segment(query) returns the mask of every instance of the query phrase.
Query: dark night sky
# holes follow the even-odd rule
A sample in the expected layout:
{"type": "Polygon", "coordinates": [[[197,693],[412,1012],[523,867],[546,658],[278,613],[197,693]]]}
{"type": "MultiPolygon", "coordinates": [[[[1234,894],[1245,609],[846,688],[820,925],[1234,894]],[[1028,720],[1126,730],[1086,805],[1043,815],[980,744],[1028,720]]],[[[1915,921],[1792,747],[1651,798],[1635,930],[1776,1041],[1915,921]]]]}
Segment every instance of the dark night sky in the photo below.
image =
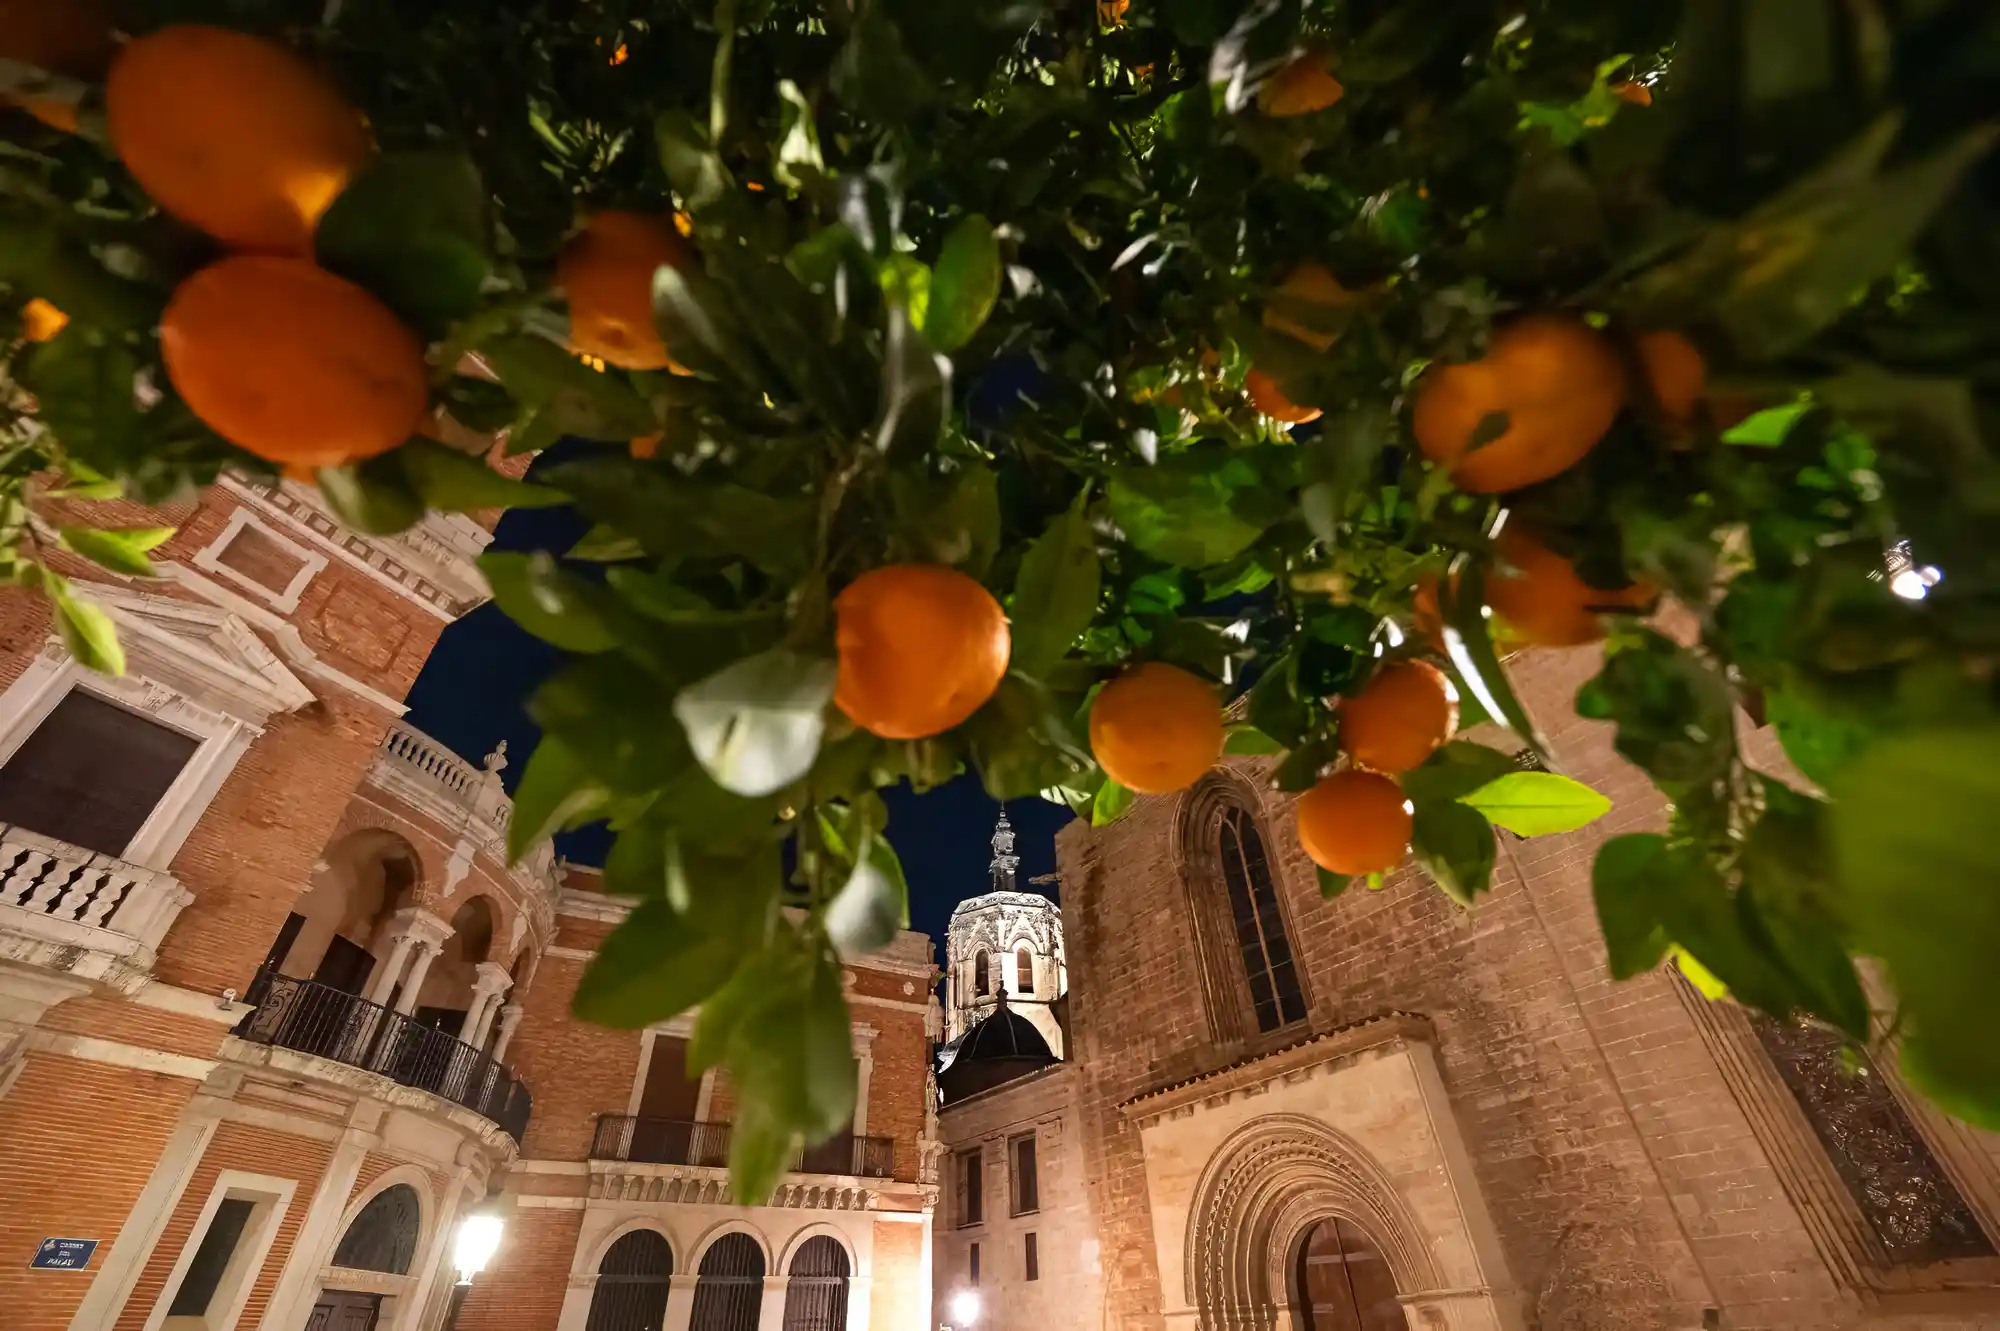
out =
{"type": "MultiPolygon", "coordinates": [[[[507,741],[509,762],[503,775],[511,791],[538,736],[524,701],[561,658],[558,650],[525,634],[489,603],[448,628],[409,694],[409,721],[475,764],[501,740],[507,741]]],[[[986,890],[990,835],[999,808],[969,773],[920,797],[906,787],[884,792],[890,811],[889,838],[901,856],[912,891],[912,928],[931,934],[942,950],[945,926],[955,903],[986,890]]],[[[1053,887],[1030,888],[1028,879],[1055,871],[1053,834],[1073,816],[1066,809],[1034,797],[1009,803],[1008,814],[1017,832],[1020,887],[1054,895],[1053,887]]],[[[519,510],[503,517],[492,548],[563,550],[582,534],[583,524],[572,512],[560,510],[519,510]]],[[[559,838],[559,850],[578,862],[599,863],[609,840],[600,826],[559,838]]]]}

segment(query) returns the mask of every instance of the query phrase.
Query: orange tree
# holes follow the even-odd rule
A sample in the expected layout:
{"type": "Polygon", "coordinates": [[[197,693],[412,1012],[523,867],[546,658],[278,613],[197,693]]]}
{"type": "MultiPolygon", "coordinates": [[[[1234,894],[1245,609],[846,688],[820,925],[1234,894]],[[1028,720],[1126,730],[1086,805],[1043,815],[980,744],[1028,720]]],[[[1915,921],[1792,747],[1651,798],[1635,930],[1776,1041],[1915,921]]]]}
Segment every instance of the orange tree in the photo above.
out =
{"type": "Polygon", "coordinates": [[[1449,734],[1485,719],[1539,748],[1499,654],[1603,641],[1604,667],[1576,698],[1672,802],[1666,831],[1615,837],[1599,851],[1594,888],[1615,973],[1675,960],[1707,992],[1893,1044],[1910,1079],[1959,1115],[2000,1126],[2000,1044],[1988,1031],[2000,941],[2000,731],[1993,674],[2000,643],[2000,157],[2000,11],[1981,0],[1430,0],[871,0],[829,5],[793,0],[130,0],[77,34],[83,3],[0,4],[0,269],[9,321],[0,458],[0,568],[46,597],[79,657],[118,669],[110,622],[43,558],[52,547],[137,575],[163,532],[65,523],[72,497],[161,497],[222,472],[308,481],[355,527],[391,532],[433,509],[572,503],[596,525],[576,548],[483,560],[499,606],[572,657],[530,702],[544,735],[517,791],[514,848],[589,819],[613,825],[607,885],[637,902],[577,993],[582,1016],[634,1026],[699,1006],[691,1059],[726,1065],[744,1089],[732,1160],[745,1197],[766,1190],[794,1141],[836,1131],[855,1093],[838,965],[899,925],[906,895],[877,789],[975,770],[995,797],[1048,794],[1102,824],[1132,803],[1091,754],[1153,788],[1187,780],[1222,750],[1273,755],[1329,894],[1411,852],[1468,909],[1489,884],[1496,824],[1524,834],[1575,829],[1605,808],[1594,792],[1449,734]],[[517,454],[566,438],[600,441],[518,483],[454,444],[497,435],[517,454]],[[1751,771],[1737,744],[1738,713],[1772,723],[1803,783],[1751,771]],[[1872,1011],[1856,957],[1887,980],[1872,1011]]]}

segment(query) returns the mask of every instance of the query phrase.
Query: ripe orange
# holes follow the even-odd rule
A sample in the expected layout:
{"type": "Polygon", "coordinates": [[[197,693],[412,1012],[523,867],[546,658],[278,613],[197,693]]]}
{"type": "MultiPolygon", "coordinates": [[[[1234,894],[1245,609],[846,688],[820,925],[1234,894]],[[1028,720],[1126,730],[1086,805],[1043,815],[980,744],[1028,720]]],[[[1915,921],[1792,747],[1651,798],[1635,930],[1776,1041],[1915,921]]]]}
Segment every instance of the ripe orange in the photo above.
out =
{"type": "Polygon", "coordinates": [[[624,368],[640,370],[680,369],[670,358],[654,324],[652,291],[654,274],[661,265],[684,269],[695,260],[691,248],[682,238],[672,218],[615,210],[596,213],[567,241],[558,258],[557,278],[570,304],[570,344],[574,350],[624,368]]]}
{"type": "Polygon", "coordinates": [[[1599,613],[1611,610],[1645,608],[1657,595],[1657,590],[1642,581],[1614,591],[1592,587],[1581,580],[1570,561],[1547,549],[1532,534],[1510,523],[1495,541],[1499,561],[1486,582],[1487,602],[1515,642],[1548,646],[1570,646],[1595,641],[1605,636],[1599,613]]]}
{"type": "Polygon", "coordinates": [[[1130,6],[1130,0],[1098,0],[1098,14],[1101,27],[1116,27],[1123,26],[1126,14],[1130,6]]]}
{"type": "Polygon", "coordinates": [[[1651,91],[1645,84],[1634,81],[1628,81],[1612,86],[1611,91],[1622,100],[1632,105],[1642,107],[1650,106],[1653,100],[1651,91]]]}
{"type": "Polygon", "coordinates": [[[1253,368],[1246,374],[1244,386],[1248,399],[1259,412],[1282,422],[1294,424],[1306,423],[1319,418],[1322,413],[1320,408],[1303,406],[1292,402],[1268,374],[1253,368]]]}
{"type": "MultiPolygon", "coordinates": [[[[96,0],[0,0],[0,58],[16,61],[73,80],[96,80],[108,64],[116,48],[109,20],[96,0]]],[[[77,131],[77,108],[74,102],[57,97],[19,96],[7,98],[50,126],[72,133],[77,131]]]]}
{"type": "Polygon", "coordinates": [[[22,336],[27,341],[37,343],[51,341],[69,323],[69,316],[47,300],[37,297],[29,300],[22,308],[22,336]]]}
{"type": "Polygon", "coordinates": [[[939,565],[899,564],[874,569],[849,584],[835,600],[838,669],[835,704],[860,727],[888,739],[917,739],[941,733],[963,722],[992,696],[1006,672],[1012,644],[1005,614],[993,595],[968,575],[939,565]]]}
{"type": "Polygon", "coordinates": [[[402,444],[418,430],[426,414],[428,390],[423,347],[388,308],[365,290],[301,260],[249,255],[224,258],[186,279],[176,290],[159,324],[163,355],[170,380],[197,416],[229,441],[267,460],[303,467],[335,466],[373,456],[402,444]]]}
{"type": "Polygon", "coordinates": [[[663,439],[663,433],[653,433],[632,439],[629,444],[629,454],[635,459],[649,459],[655,456],[663,439]]]}
{"type": "Polygon", "coordinates": [[[1434,666],[1424,661],[1408,660],[1388,664],[1377,670],[1360,692],[1344,700],[1340,708],[1342,748],[1357,765],[1383,772],[1404,772],[1419,765],[1454,733],[1457,720],[1457,698],[1449,679],[1434,666]]]}
{"type": "Polygon", "coordinates": [[[111,68],[106,89],[106,110],[112,147],[159,206],[237,249],[307,256],[318,220],[370,155],[371,147],[364,121],[312,67],[283,46],[246,34],[213,27],[186,25],[161,29],[128,43],[111,68]]]}
{"type": "Polygon", "coordinates": [[[1635,342],[1654,395],[1664,416],[1673,424],[1684,425],[1692,422],[1705,391],[1707,378],[1706,363],[1699,350],[1681,333],[1669,329],[1641,334],[1635,342]]]}
{"type": "Polygon", "coordinates": [[[1623,367],[1608,341],[1579,320],[1561,315],[1528,315],[1497,332],[1483,358],[1467,363],[1436,366],[1425,373],[1417,391],[1411,424],[1419,447],[1432,461],[1452,465],[1452,479],[1460,488],[1481,494],[1509,491],[1552,477],[1579,462],[1607,432],[1625,399],[1623,367]],[[1495,439],[1473,450],[1470,445],[1483,420],[1496,413],[1506,413],[1507,429],[1495,439]]]}
{"type": "MultiPolygon", "coordinates": [[[[1315,263],[1306,263],[1294,268],[1278,286],[1277,293],[1283,296],[1335,310],[1352,304],[1356,299],[1325,266],[1315,263]]],[[[1266,309],[1262,316],[1262,323],[1265,328],[1282,333],[1323,352],[1329,349],[1337,339],[1337,334],[1309,327],[1275,310],[1266,309]]]]}
{"type": "Polygon", "coordinates": [[[1407,851],[1413,824],[1412,811],[1399,785],[1388,776],[1350,768],[1323,778],[1296,801],[1300,843],[1314,863],[1331,872],[1348,875],[1385,872],[1398,865],[1407,851]]]}
{"type": "Polygon", "coordinates": [[[1134,665],[1100,691],[1092,706],[1089,728],[1092,751],[1108,777],[1139,793],[1156,794],[1182,789],[1192,784],[1220,758],[1225,737],[1220,703],[1213,688],[1205,680],[1165,663],[1150,662],[1134,665]]]}
{"type": "Polygon", "coordinates": [[[1344,96],[1344,87],[1329,73],[1327,57],[1322,53],[1309,52],[1292,60],[1268,79],[1258,91],[1258,106],[1264,114],[1274,117],[1293,117],[1313,113],[1335,105],[1344,96]]]}

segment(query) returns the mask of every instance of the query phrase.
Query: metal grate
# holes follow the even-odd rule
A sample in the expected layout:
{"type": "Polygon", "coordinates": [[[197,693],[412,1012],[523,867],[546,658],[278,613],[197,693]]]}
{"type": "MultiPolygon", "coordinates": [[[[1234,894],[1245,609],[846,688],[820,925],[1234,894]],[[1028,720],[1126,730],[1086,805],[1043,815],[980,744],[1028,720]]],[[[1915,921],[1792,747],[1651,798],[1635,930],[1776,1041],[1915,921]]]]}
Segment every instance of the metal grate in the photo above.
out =
{"type": "Polygon", "coordinates": [[[807,1240],[793,1257],[789,1271],[782,1331],[844,1331],[846,1324],[850,1267],[845,1250],[831,1236],[821,1235],[807,1240]]]}
{"type": "Polygon", "coordinates": [[[653,1230],[632,1230],[614,1242],[601,1259],[585,1331],[663,1331],[673,1265],[672,1252],[664,1237],[653,1230]]]}
{"type": "Polygon", "coordinates": [[[1866,1054],[1858,1054],[1852,1071],[1844,1054],[1847,1045],[1841,1034],[1804,1019],[1781,1022],[1753,1013],[1751,1023],[1780,1076],[1800,1106],[1849,1193],[1892,1265],[1916,1265],[1951,1259],[1993,1257],[1995,1250],[1969,1207],[1866,1054]]]}
{"type": "Polygon", "coordinates": [[[702,1255],[690,1322],[690,1331],[756,1331],[760,1316],[765,1270],[764,1254],[754,1239],[739,1232],[720,1236],[702,1255]]]}
{"type": "Polygon", "coordinates": [[[370,1200],[347,1228],[332,1257],[333,1266],[401,1275],[409,1273],[420,1231],[420,1203],[414,1188],[399,1184],[386,1189],[370,1200]]]}
{"type": "Polygon", "coordinates": [[[531,1110],[530,1093],[513,1073],[480,1050],[412,1017],[330,986],[264,971],[254,980],[246,999],[256,1005],[234,1031],[244,1040],[295,1050],[373,1072],[455,1102],[491,1120],[519,1142],[531,1110]]]}

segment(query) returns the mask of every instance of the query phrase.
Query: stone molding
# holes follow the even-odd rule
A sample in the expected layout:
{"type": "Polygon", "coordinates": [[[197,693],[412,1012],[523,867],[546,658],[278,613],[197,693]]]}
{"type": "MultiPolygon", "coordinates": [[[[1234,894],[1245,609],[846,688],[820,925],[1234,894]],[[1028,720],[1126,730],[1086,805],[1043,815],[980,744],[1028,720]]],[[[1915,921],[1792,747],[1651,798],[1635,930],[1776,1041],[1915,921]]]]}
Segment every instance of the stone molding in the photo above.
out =
{"type": "Polygon", "coordinates": [[[1185,1117],[1200,1109],[1253,1094],[1275,1080],[1293,1081],[1330,1073],[1375,1052],[1396,1052],[1409,1041],[1435,1047],[1436,1039],[1432,1023],[1418,1014],[1390,1012],[1317,1035],[1288,1046],[1130,1098],[1119,1105],[1120,1113],[1143,1129],[1168,1117],[1185,1117]]]}
{"type": "MultiPolygon", "coordinates": [[[[591,1165],[586,1197],[592,1200],[703,1205],[734,1205],[727,1168],[701,1166],[593,1161],[591,1165]]],[[[779,1208],[854,1211],[907,1210],[912,1208],[882,1206],[889,1181],[792,1173],[783,1177],[766,1205],[779,1208]]]]}

